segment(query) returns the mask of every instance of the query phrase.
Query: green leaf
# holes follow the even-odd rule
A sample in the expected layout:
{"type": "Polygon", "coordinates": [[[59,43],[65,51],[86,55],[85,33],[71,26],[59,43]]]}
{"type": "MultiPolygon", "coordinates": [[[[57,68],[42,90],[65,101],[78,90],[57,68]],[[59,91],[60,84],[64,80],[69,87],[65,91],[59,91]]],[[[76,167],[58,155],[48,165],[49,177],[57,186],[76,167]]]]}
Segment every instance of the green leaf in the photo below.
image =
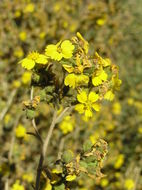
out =
{"type": "Polygon", "coordinates": [[[94,174],[96,173],[96,169],[98,164],[98,162],[93,162],[86,164],[88,165],[87,169],[89,173],[94,174]]]}
{"type": "Polygon", "coordinates": [[[34,83],[38,83],[40,80],[40,75],[39,75],[35,73],[32,75],[32,80],[34,83]]]}
{"type": "Polygon", "coordinates": [[[87,168],[88,166],[86,162],[84,161],[80,161],[80,166],[84,168],[87,168]]]}
{"type": "Polygon", "coordinates": [[[85,162],[89,163],[90,162],[94,162],[96,159],[96,157],[92,155],[92,156],[87,157],[85,158],[85,162]]]}
{"type": "Polygon", "coordinates": [[[55,87],[53,86],[49,86],[45,88],[46,93],[53,93],[53,92],[55,89],[55,87]]]}
{"type": "Polygon", "coordinates": [[[27,109],[26,111],[26,115],[29,119],[33,119],[35,116],[35,111],[30,109],[27,109]]]}
{"type": "Polygon", "coordinates": [[[90,151],[93,145],[91,141],[89,140],[88,140],[84,143],[83,148],[84,152],[90,151]]]}
{"type": "Polygon", "coordinates": [[[46,100],[46,93],[45,89],[44,89],[40,91],[40,99],[41,101],[46,100]]]}
{"type": "Polygon", "coordinates": [[[54,186],[54,189],[52,190],[65,190],[65,185],[63,184],[59,185],[54,186]]]}
{"type": "Polygon", "coordinates": [[[71,162],[74,156],[73,152],[70,150],[68,150],[64,152],[62,156],[63,161],[66,163],[67,163],[71,162]]]}

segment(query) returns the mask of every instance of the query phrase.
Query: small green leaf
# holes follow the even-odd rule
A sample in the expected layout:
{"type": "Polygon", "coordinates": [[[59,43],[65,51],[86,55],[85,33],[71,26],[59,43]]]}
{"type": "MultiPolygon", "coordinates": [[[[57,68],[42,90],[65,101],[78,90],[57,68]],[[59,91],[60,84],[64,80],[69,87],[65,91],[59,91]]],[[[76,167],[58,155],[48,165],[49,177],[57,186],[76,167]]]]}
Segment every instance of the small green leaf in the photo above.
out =
{"type": "Polygon", "coordinates": [[[86,162],[84,161],[80,161],[80,167],[87,168],[88,166],[86,162]]]}
{"type": "Polygon", "coordinates": [[[54,186],[54,189],[52,190],[65,190],[65,185],[63,184],[59,185],[54,186]]]}
{"type": "Polygon", "coordinates": [[[84,152],[90,151],[92,147],[93,144],[92,143],[90,140],[88,140],[84,143],[83,148],[84,152]]]}
{"type": "Polygon", "coordinates": [[[85,158],[85,162],[89,163],[90,162],[94,162],[96,159],[97,158],[93,155],[85,158]]]}
{"type": "Polygon", "coordinates": [[[35,73],[32,75],[32,79],[33,83],[38,83],[40,80],[40,75],[39,75],[35,73]]]}
{"type": "Polygon", "coordinates": [[[73,152],[70,150],[68,150],[64,152],[62,156],[63,161],[66,163],[67,163],[71,162],[74,156],[73,152]]]}
{"type": "Polygon", "coordinates": [[[46,100],[46,93],[45,89],[44,89],[40,91],[40,99],[41,101],[46,100]]]}
{"type": "Polygon", "coordinates": [[[45,88],[46,93],[53,93],[53,92],[55,89],[55,87],[53,86],[49,86],[45,88]]]}
{"type": "Polygon", "coordinates": [[[35,111],[30,109],[27,109],[26,111],[26,115],[29,119],[33,119],[35,116],[35,111]]]}

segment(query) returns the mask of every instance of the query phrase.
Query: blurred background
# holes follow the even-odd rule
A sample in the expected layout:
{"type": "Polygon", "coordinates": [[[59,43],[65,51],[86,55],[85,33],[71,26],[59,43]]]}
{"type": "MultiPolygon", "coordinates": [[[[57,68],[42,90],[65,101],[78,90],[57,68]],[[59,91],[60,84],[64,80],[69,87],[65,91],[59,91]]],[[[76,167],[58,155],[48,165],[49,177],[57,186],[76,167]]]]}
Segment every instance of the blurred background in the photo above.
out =
{"type": "MultiPolygon", "coordinates": [[[[142,190],[142,23],[142,0],[137,0],[49,0],[1,0],[0,3],[0,103],[0,189],[2,190],[12,186],[18,179],[26,190],[30,190],[35,177],[37,163],[39,156],[39,145],[35,138],[25,134],[32,131],[31,121],[27,120],[25,114],[22,109],[22,100],[29,99],[30,93],[30,81],[31,73],[24,70],[18,63],[21,59],[25,57],[29,51],[37,50],[42,53],[46,45],[51,43],[55,43],[62,39],[69,39],[76,34],[78,30],[90,44],[90,51],[99,52],[102,57],[109,57],[115,64],[119,66],[120,77],[122,84],[119,92],[117,92],[115,100],[109,103],[105,103],[100,112],[87,122],[82,118],[74,118],[71,123],[66,130],[62,125],[58,126],[54,132],[47,161],[49,166],[53,166],[58,154],[59,143],[63,135],[67,137],[64,149],[74,146],[74,152],[80,147],[84,139],[90,138],[95,143],[100,137],[107,141],[109,146],[109,151],[104,165],[103,172],[106,176],[103,179],[96,183],[92,180],[86,178],[85,185],[82,180],[78,180],[78,185],[72,189],[87,190],[142,190]]],[[[40,132],[44,137],[47,130],[47,118],[50,118],[50,110],[48,105],[40,104],[36,119],[40,132]]]]}

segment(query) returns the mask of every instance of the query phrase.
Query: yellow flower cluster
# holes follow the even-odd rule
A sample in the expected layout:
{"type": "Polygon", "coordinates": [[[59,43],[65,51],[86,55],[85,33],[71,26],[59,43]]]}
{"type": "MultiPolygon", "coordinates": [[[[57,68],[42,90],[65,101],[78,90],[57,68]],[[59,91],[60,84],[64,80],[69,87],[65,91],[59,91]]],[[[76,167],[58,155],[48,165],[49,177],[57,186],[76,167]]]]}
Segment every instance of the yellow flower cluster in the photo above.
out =
{"type": "Polygon", "coordinates": [[[64,135],[65,134],[66,134],[73,131],[74,127],[74,122],[75,121],[71,120],[71,116],[66,116],[66,118],[65,116],[63,120],[60,124],[59,127],[64,135]]]}
{"type": "Polygon", "coordinates": [[[69,40],[66,40],[62,42],[59,42],[55,45],[51,44],[53,45],[47,45],[46,50],[45,48],[45,52],[46,56],[54,60],[60,61],[63,57],[64,58],[68,59],[72,57],[73,51],[75,47],[74,46],[69,40]]]}
{"type": "Polygon", "coordinates": [[[25,137],[26,133],[26,131],[25,127],[21,124],[19,124],[16,129],[15,131],[16,135],[17,138],[21,138],[25,137]]]}
{"type": "Polygon", "coordinates": [[[134,189],[135,184],[133,180],[128,178],[129,179],[126,179],[124,184],[125,188],[125,189],[130,190],[134,189]]]}
{"type": "MultiPolygon", "coordinates": [[[[51,44],[52,45],[47,45],[45,51],[45,55],[37,52],[32,52],[28,54],[29,55],[18,63],[21,63],[22,65],[22,67],[27,68],[25,69],[30,70],[34,68],[36,64],[46,65],[48,63],[48,59],[51,59],[59,61],[63,58],[68,59],[72,57],[73,53],[73,51],[75,47],[69,40],[66,40],[62,42],[61,41],[56,44],[57,45],[51,44]]],[[[22,36],[24,35],[20,34],[20,38],[23,40],[24,40],[22,36]]]]}
{"type": "Polygon", "coordinates": [[[30,70],[33,69],[36,63],[39,64],[43,64],[43,65],[47,64],[48,60],[47,62],[47,57],[44,55],[40,54],[37,52],[32,52],[28,54],[27,58],[25,58],[18,63],[21,63],[22,65],[22,67],[28,69],[26,70],[30,70]]]}
{"type": "Polygon", "coordinates": [[[24,186],[22,185],[20,185],[20,181],[18,179],[12,186],[11,190],[25,190],[24,186]]]}
{"type": "MultiPolygon", "coordinates": [[[[56,44],[51,44],[46,46],[45,50],[45,54],[41,54],[37,52],[33,52],[29,53],[27,57],[20,61],[23,67],[29,70],[33,69],[36,66],[40,65],[45,65],[49,64],[53,65],[55,61],[59,62],[62,67],[65,73],[64,82],[65,86],[69,86],[72,89],[77,91],[77,99],[79,103],[75,106],[75,110],[77,110],[80,114],[84,114],[86,118],[87,117],[93,117],[93,110],[98,111],[100,110],[100,105],[96,102],[104,99],[112,101],[114,98],[114,91],[119,89],[121,82],[118,76],[118,70],[116,66],[111,63],[110,59],[106,58],[106,59],[102,58],[96,51],[95,56],[91,56],[88,54],[89,50],[89,46],[88,42],[87,42],[78,31],[77,37],[72,37],[72,41],[68,40],[60,41],[56,44]],[[108,73],[110,73],[110,77],[108,73]]],[[[73,127],[68,125],[65,120],[60,127],[64,134],[65,134],[73,130],[73,127]],[[64,125],[68,126],[65,132],[64,125]]],[[[22,76],[24,83],[28,82],[22,76]]],[[[26,72],[25,76],[29,77],[30,75],[26,72]]],[[[56,63],[55,66],[56,68],[56,63]]]]}

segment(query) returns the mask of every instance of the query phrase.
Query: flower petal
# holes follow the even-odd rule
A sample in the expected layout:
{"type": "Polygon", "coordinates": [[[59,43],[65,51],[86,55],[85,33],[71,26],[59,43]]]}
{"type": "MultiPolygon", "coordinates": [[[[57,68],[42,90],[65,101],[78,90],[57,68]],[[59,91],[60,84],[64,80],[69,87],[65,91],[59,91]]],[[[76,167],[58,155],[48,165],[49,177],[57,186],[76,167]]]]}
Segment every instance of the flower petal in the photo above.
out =
{"type": "Polygon", "coordinates": [[[57,50],[58,46],[56,45],[51,44],[51,45],[46,46],[45,52],[46,56],[50,57],[51,59],[58,60],[58,61],[62,59],[63,56],[61,52],[60,54],[57,50]]]}
{"type": "Polygon", "coordinates": [[[31,59],[27,58],[26,58],[22,60],[18,63],[21,63],[23,68],[26,68],[27,70],[31,70],[33,67],[34,69],[35,63],[36,62],[31,59]]]}
{"type": "Polygon", "coordinates": [[[90,109],[86,109],[85,112],[85,117],[92,117],[93,115],[92,111],[90,109]]]}
{"type": "Polygon", "coordinates": [[[86,103],[87,101],[87,93],[84,91],[83,91],[79,94],[77,94],[77,100],[81,103],[86,103]]]}
{"type": "Polygon", "coordinates": [[[99,95],[94,92],[90,92],[88,98],[88,100],[92,103],[96,102],[99,98],[99,95]]]}
{"type": "Polygon", "coordinates": [[[92,79],[92,83],[94,86],[98,86],[98,85],[102,84],[102,82],[101,77],[100,79],[97,75],[97,77],[93,77],[92,79]]]}
{"type": "Polygon", "coordinates": [[[91,105],[92,107],[95,111],[99,111],[100,109],[100,105],[96,103],[94,103],[91,105]]]}
{"type": "Polygon", "coordinates": [[[106,81],[108,76],[106,72],[103,70],[102,70],[99,76],[98,76],[101,80],[106,81]]]}
{"type": "Polygon", "coordinates": [[[40,54],[38,58],[36,59],[36,63],[41,64],[45,64],[43,65],[47,64],[48,61],[46,56],[41,54],[40,54]]]}
{"type": "Polygon", "coordinates": [[[82,75],[77,75],[76,79],[76,83],[79,85],[88,84],[89,80],[89,77],[85,75],[81,74],[82,75]]]}
{"type": "Polygon", "coordinates": [[[84,113],[84,105],[82,104],[78,104],[75,106],[75,110],[79,112],[80,114],[84,113]]]}
{"type": "Polygon", "coordinates": [[[74,46],[69,40],[64,40],[66,41],[62,42],[61,46],[63,57],[67,59],[72,57],[73,51],[75,47],[74,46]]]}
{"type": "Polygon", "coordinates": [[[114,94],[110,89],[108,92],[106,92],[105,96],[104,94],[104,99],[111,101],[113,100],[115,95],[114,94]]]}
{"type": "Polygon", "coordinates": [[[74,74],[68,74],[65,78],[64,83],[65,85],[70,87],[75,88],[76,84],[76,75],[74,74]]]}

